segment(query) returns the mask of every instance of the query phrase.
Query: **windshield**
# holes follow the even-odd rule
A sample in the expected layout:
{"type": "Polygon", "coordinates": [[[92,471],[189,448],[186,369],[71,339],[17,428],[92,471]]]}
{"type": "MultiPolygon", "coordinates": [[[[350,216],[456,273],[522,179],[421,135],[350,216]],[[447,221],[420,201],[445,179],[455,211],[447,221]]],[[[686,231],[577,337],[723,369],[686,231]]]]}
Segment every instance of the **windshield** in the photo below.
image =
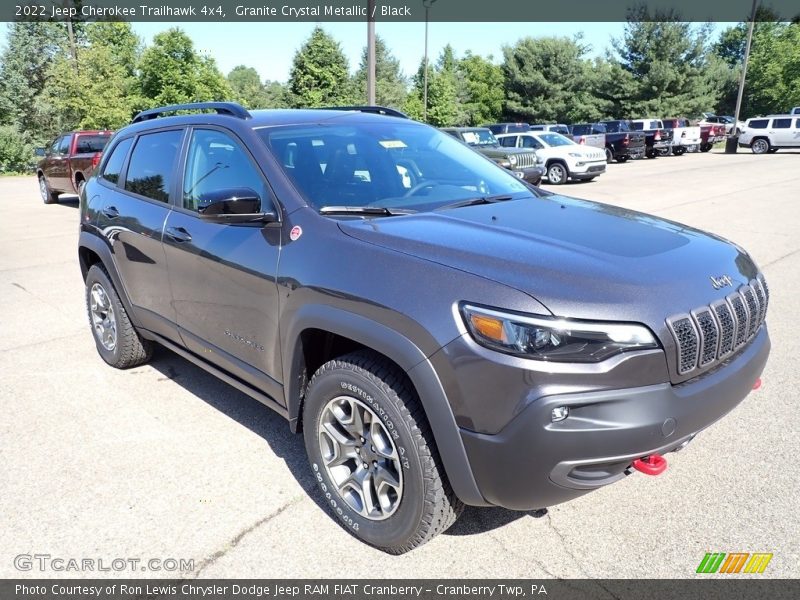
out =
{"type": "Polygon", "coordinates": [[[549,133],[541,134],[537,137],[548,146],[553,147],[563,146],[570,145],[575,145],[575,142],[569,139],[558,133],[554,133],[549,133]]]}
{"type": "Polygon", "coordinates": [[[318,210],[324,207],[380,207],[401,209],[428,210],[461,201],[485,196],[510,195],[517,197],[535,197],[535,193],[508,171],[499,167],[455,139],[435,129],[411,122],[398,122],[388,119],[384,122],[360,123],[356,125],[337,125],[315,124],[256,129],[259,134],[295,186],[312,206],[318,210]]]}
{"type": "Polygon", "coordinates": [[[462,131],[460,134],[464,142],[471,146],[495,146],[499,144],[498,140],[489,129],[482,129],[478,130],[472,130],[462,131]]]}

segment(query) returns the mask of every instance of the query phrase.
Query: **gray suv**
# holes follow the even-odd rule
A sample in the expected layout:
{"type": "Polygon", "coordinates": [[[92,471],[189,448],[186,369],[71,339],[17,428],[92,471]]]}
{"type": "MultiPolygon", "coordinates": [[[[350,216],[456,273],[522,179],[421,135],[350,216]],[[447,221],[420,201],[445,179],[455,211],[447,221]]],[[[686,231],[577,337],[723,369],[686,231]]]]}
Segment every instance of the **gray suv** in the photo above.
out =
{"type": "Polygon", "coordinates": [[[770,290],[746,251],[716,236],[644,214],[550,194],[525,183],[446,134],[411,120],[356,111],[249,111],[229,102],[164,107],[142,113],[110,141],[100,166],[81,194],[79,252],[91,328],[100,356],[113,367],[128,368],[147,362],[157,342],[275,410],[304,438],[311,470],[333,515],[351,534],[389,553],[407,552],[451,526],[466,504],[528,510],[565,502],[638,471],[656,475],[667,465],[662,455],[679,449],[742,401],[760,377],[771,348],[765,322],[770,290]]]}

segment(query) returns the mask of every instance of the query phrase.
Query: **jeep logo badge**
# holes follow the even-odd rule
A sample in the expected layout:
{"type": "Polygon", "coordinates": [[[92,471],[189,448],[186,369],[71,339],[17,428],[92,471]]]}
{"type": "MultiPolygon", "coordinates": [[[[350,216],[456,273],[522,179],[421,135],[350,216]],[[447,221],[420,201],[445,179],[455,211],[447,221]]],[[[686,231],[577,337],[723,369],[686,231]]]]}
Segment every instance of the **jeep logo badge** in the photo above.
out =
{"type": "Polygon", "coordinates": [[[722,288],[727,286],[732,287],[733,283],[732,279],[727,275],[723,275],[719,277],[710,276],[711,283],[715,290],[718,290],[722,288]]]}

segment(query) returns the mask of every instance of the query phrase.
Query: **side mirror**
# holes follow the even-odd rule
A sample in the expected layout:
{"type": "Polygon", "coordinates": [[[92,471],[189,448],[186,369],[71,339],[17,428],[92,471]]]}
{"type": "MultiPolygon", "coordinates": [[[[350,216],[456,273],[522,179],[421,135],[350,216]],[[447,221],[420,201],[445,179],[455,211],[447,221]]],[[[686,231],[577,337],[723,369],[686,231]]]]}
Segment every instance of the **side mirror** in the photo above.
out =
{"type": "Polygon", "coordinates": [[[257,192],[249,188],[227,188],[212,191],[200,195],[198,205],[198,212],[201,218],[211,222],[232,224],[237,223],[274,223],[279,221],[277,214],[273,212],[261,212],[261,199],[257,192]]]}
{"type": "Polygon", "coordinates": [[[41,147],[36,147],[34,150],[35,156],[40,157],[44,157],[46,154],[45,148],[41,147]]]}

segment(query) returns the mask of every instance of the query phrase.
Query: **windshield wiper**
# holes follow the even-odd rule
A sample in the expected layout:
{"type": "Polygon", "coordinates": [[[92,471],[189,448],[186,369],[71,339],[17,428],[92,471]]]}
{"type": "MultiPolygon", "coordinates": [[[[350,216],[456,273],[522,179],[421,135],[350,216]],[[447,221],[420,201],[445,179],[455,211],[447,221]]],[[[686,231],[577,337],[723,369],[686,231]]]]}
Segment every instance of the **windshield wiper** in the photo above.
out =
{"type": "Polygon", "coordinates": [[[467,199],[444,205],[435,210],[442,210],[485,204],[490,204],[505,201],[512,200],[514,196],[508,195],[496,195],[492,196],[484,196],[467,199]]]}
{"type": "Polygon", "coordinates": [[[406,215],[415,213],[417,211],[406,209],[391,208],[374,206],[326,206],[319,209],[320,214],[325,215],[346,215],[350,214],[357,215],[380,216],[391,216],[406,215]]]}

